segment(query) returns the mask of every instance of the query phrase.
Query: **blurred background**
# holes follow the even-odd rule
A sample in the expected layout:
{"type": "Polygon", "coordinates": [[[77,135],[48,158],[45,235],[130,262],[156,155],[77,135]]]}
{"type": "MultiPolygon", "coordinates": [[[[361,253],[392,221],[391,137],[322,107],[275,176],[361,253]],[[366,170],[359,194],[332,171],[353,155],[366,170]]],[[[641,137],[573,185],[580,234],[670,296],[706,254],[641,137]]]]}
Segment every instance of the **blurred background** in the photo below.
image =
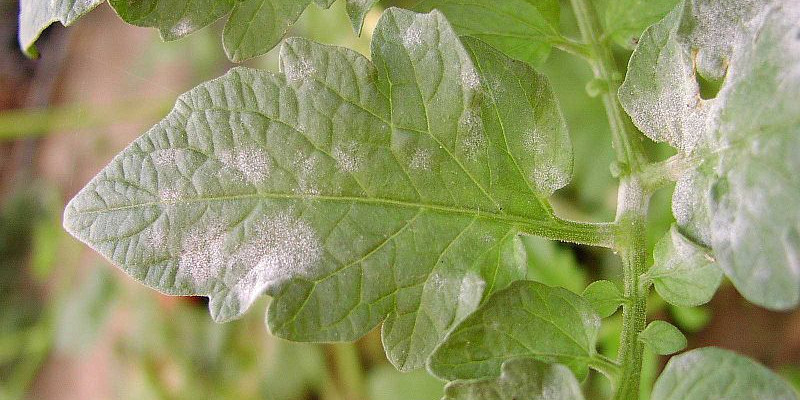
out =
{"type": "MultiPolygon", "coordinates": [[[[176,42],[163,43],[155,30],[128,26],[104,3],[69,29],[56,24],[45,32],[38,43],[42,58],[28,61],[16,45],[18,1],[0,0],[0,199],[0,399],[296,399],[348,400],[439,399],[444,384],[420,371],[402,375],[385,361],[377,329],[354,344],[298,344],[272,337],[263,326],[266,297],[241,320],[219,325],[209,318],[205,298],[167,297],[140,285],[62,231],[60,220],[64,203],[126,145],[167,114],[178,95],[232,67],[222,52],[220,22],[176,42]]],[[[613,220],[617,186],[609,168],[613,158],[603,106],[584,89],[592,74],[584,62],[556,50],[539,70],[550,77],[565,113],[575,146],[575,166],[573,183],[556,194],[555,207],[565,217],[590,221],[613,220]]],[[[669,307],[654,295],[649,318],[669,320],[687,332],[690,348],[711,345],[732,349],[752,357],[777,371],[800,389],[800,312],[776,313],[746,303],[726,282],[709,305],[692,308],[669,307]]],[[[611,252],[526,238],[530,278],[580,293],[589,282],[600,278],[620,281],[619,261],[611,252]]],[[[367,17],[363,37],[354,37],[341,0],[327,11],[311,5],[289,34],[356,49],[368,55],[370,36],[383,8],[394,5],[412,7],[413,1],[383,1],[367,17]]],[[[667,230],[672,220],[668,205],[672,187],[658,192],[651,205],[650,246],[667,230]]],[[[618,314],[604,321],[600,347],[613,357],[622,319],[618,314]]],[[[647,354],[643,392],[645,396],[666,358],[647,354]]],[[[592,374],[584,384],[590,398],[599,398],[610,389],[603,378],[592,374]]],[[[244,64],[276,71],[277,52],[273,52],[244,64]]],[[[574,21],[565,4],[561,17],[564,32],[575,32],[574,21]]],[[[670,156],[669,148],[647,144],[655,159],[670,156]]],[[[630,52],[619,47],[616,51],[622,70],[630,52]]]]}

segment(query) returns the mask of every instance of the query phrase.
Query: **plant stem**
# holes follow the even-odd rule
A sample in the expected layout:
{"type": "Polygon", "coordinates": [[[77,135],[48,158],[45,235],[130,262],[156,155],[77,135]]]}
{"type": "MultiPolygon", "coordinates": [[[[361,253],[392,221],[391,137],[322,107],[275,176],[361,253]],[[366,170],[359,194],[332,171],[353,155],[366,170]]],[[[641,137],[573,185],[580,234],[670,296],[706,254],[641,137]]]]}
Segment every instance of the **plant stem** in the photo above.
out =
{"type": "Polygon", "coordinates": [[[647,293],[639,290],[639,276],[647,270],[646,243],[646,216],[651,188],[643,186],[640,176],[647,161],[638,135],[622,108],[617,96],[622,76],[618,70],[610,49],[602,39],[604,36],[594,7],[590,0],[570,0],[584,41],[591,46],[594,58],[590,62],[595,78],[604,83],[602,98],[611,128],[613,145],[618,162],[624,166],[621,173],[616,218],[617,229],[616,248],[622,260],[623,268],[624,294],[630,301],[623,305],[623,324],[618,362],[623,367],[615,389],[614,400],[634,400],[639,398],[643,350],[643,344],[638,341],[638,335],[644,329],[646,321],[646,299],[647,293]]]}
{"type": "Polygon", "coordinates": [[[521,231],[527,234],[565,242],[609,248],[615,248],[616,226],[614,223],[597,223],[570,221],[555,217],[554,222],[550,223],[543,221],[533,224],[526,224],[520,227],[521,231]]]}
{"type": "Polygon", "coordinates": [[[637,171],[642,164],[646,162],[640,139],[636,134],[628,117],[623,111],[617,95],[621,82],[622,76],[617,67],[610,49],[602,39],[603,33],[597,17],[596,11],[590,0],[571,0],[571,4],[576,17],[583,41],[588,44],[592,52],[592,56],[589,61],[595,77],[606,85],[601,96],[611,128],[613,145],[618,161],[625,164],[632,171],[637,171]]]}

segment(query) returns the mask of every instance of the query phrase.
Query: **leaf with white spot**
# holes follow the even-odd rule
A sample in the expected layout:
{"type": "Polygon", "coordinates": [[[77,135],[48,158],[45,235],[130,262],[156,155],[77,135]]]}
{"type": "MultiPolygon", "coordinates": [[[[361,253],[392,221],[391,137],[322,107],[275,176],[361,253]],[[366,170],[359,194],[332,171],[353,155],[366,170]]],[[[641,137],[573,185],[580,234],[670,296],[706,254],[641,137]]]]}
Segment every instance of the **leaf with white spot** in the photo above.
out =
{"type": "Polygon", "coordinates": [[[800,90],[800,2],[792,0],[687,0],[663,20],[646,31],[630,61],[628,74],[619,94],[623,105],[638,127],[653,140],[668,143],[677,148],[691,167],[678,181],[673,198],[673,211],[681,231],[690,239],[710,248],[718,264],[745,298],[759,305],[774,309],[790,309],[800,303],[800,208],[796,205],[800,194],[800,105],[796,97],[800,90]],[[708,83],[722,85],[714,98],[700,88],[708,83]]]}
{"type": "Polygon", "coordinates": [[[548,364],[532,359],[517,359],[504,362],[501,368],[502,372],[499,377],[472,381],[459,381],[451,382],[446,386],[444,400],[516,400],[520,399],[541,400],[583,400],[584,398],[577,380],[572,372],[565,366],[558,364],[548,364]]]}
{"type": "Polygon", "coordinates": [[[655,262],[653,267],[645,273],[643,278],[651,281],[659,295],[670,304],[683,307],[692,307],[704,304],[710,301],[722,281],[723,273],[721,269],[714,264],[708,250],[694,243],[681,234],[674,224],[671,229],[656,245],[653,252],[655,262]]]}
{"type": "Polygon", "coordinates": [[[18,39],[20,47],[27,56],[34,58],[38,56],[38,52],[35,46],[35,42],[43,31],[54,22],[59,22],[66,26],[70,25],[104,1],[102,0],[56,0],[50,1],[28,0],[20,0],[19,29],[18,39]]]}
{"type": "Polygon", "coordinates": [[[546,197],[567,182],[571,168],[570,145],[560,113],[546,80],[525,64],[511,60],[475,39],[466,39],[463,45],[440,13],[418,14],[394,9],[384,13],[373,38],[372,62],[355,52],[298,39],[288,40],[281,49],[281,74],[238,68],[181,96],[172,113],[122,152],[70,202],[65,213],[65,227],[135,278],[166,294],[209,296],[212,316],[219,322],[240,316],[262,292],[272,295],[267,324],[278,336],[301,341],[355,340],[383,321],[383,341],[390,360],[403,371],[421,366],[446,333],[491,294],[524,277],[527,267],[519,261],[516,240],[518,233],[567,232],[583,235],[583,226],[554,217],[546,197]],[[537,139],[525,146],[523,138],[535,130],[537,139]]]}
{"type": "Polygon", "coordinates": [[[500,375],[503,361],[519,358],[533,358],[543,362],[564,364],[572,369],[578,376],[584,376],[590,361],[596,354],[596,341],[600,326],[600,318],[585,299],[565,289],[552,287],[534,281],[517,281],[505,289],[495,294],[476,311],[457,326],[434,352],[429,361],[429,370],[439,377],[448,380],[481,378],[500,375]]]}
{"type": "Polygon", "coordinates": [[[687,346],[687,339],[679,329],[673,325],[665,321],[659,320],[654,320],[644,330],[639,333],[638,340],[645,344],[655,353],[661,355],[667,355],[675,353],[683,349],[687,346]]]}
{"type": "Polygon", "coordinates": [[[693,350],[671,358],[656,382],[651,396],[651,400],[703,400],[714,399],[737,400],[797,400],[797,396],[791,386],[773,372],[751,359],[723,349],[708,347],[693,350]]]}
{"type": "Polygon", "coordinates": [[[506,0],[502,1],[486,0],[476,0],[467,2],[456,0],[424,0],[414,7],[419,11],[428,11],[436,9],[444,13],[458,33],[478,38],[493,46],[514,58],[525,61],[537,66],[543,64],[549,55],[553,45],[565,42],[559,30],[560,7],[558,0],[506,0]]]}

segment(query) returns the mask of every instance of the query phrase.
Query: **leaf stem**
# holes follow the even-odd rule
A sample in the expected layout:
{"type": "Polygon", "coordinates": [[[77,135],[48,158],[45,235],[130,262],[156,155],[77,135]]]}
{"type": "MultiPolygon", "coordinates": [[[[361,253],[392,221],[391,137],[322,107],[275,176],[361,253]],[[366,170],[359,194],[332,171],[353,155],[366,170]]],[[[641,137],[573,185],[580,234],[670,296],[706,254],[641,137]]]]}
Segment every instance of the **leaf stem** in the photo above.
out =
{"type": "Polygon", "coordinates": [[[694,163],[693,159],[683,154],[677,154],[665,160],[644,165],[639,173],[639,177],[646,192],[652,193],[660,188],[678,180],[688,169],[692,167],[694,163]]]}
{"type": "Polygon", "coordinates": [[[615,248],[616,228],[616,223],[596,223],[572,221],[554,217],[554,223],[537,222],[536,224],[525,224],[519,228],[524,233],[549,239],[572,243],[609,248],[615,248]]]}
{"type": "Polygon", "coordinates": [[[611,128],[613,145],[618,161],[625,164],[632,171],[638,171],[646,161],[640,139],[637,135],[628,116],[624,113],[618,99],[617,94],[622,80],[622,76],[617,67],[610,49],[602,39],[603,33],[594,7],[590,0],[571,0],[571,4],[576,17],[583,41],[590,47],[592,57],[589,58],[589,63],[593,71],[595,78],[607,86],[602,92],[602,99],[611,128]]]}
{"type": "Polygon", "coordinates": [[[617,234],[615,247],[622,260],[624,293],[629,302],[623,304],[623,323],[618,360],[622,370],[616,385],[614,400],[634,400],[639,398],[643,351],[643,344],[637,340],[638,334],[644,329],[646,321],[646,305],[647,291],[640,291],[639,276],[646,271],[647,262],[645,237],[647,208],[652,188],[661,184],[661,179],[654,179],[643,186],[641,172],[647,163],[640,139],[629,118],[623,111],[617,95],[622,78],[609,47],[603,40],[603,33],[594,7],[590,0],[570,0],[584,42],[590,45],[594,57],[590,62],[595,78],[607,86],[602,92],[602,98],[611,128],[613,145],[617,160],[623,167],[620,177],[616,218],[617,234]]]}
{"type": "Polygon", "coordinates": [[[620,365],[614,360],[612,360],[600,354],[599,353],[589,361],[589,367],[596,370],[604,375],[615,385],[619,378],[621,370],[620,369],[620,365]]]}

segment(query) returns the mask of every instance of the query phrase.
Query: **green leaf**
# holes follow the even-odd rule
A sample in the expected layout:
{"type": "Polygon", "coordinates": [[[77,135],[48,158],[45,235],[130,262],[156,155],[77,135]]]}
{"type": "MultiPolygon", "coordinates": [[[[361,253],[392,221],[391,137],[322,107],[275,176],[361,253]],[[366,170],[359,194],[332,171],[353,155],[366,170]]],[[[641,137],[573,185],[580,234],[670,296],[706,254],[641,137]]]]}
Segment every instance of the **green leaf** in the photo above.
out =
{"type": "Polygon", "coordinates": [[[555,288],[531,281],[518,281],[494,295],[476,311],[457,326],[434,352],[429,361],[429,370],[439,377],[448,380],[480,378],[499,375],[503,361],[522,357],[533,358],[546,362],[558,362],[568,366],[579,375],[583,375],[590,360],[595,354],[595,346],[600,324],[600,319],[585,299],[563,288],[555,288]]]}
{"type": "Polygon", "coordinates": [[[714,264],[708,250],[694,243],[681,234],[674,224],[671,229],[656,245],[653,252],[655,264],[643,277],[652,281],[658,294],[667,302],[676,306],[689,307],[701,305],[709,302],[720,285],[723,274],[722,270],[714,264]]]}
{"type": "Polygon", "coordinates": [[[624,303],[624,296],[613,282],[605,280],[600,280],[592,283],[583,291],[582,296],[587,299],[594,309],[602,318],[606,318],[614,314],[619,307],[624,303]]]}
{"type": "Polygon", "coordinates": [[[544,63],[550,52],[552,45],[565,42],[559,31],[559,19],[560,9],[558,0],[508,0],[499,2],[492,0],[474,0],[467,2],[456,0],[424,0],[415,7],[418,11],[428,11],[436,9],[445,14],[447,18],[459,34],[472,36],[482,40],[512,57],[538,66],[544,63]]]}
{"type": "Polygon", "coordinates": [[[428,374],[425,370],[420,370],[409,372],[400,372],[388,365],[383,364],[369,370],[367,377],[369,392],[369,399],[374,400],[397,400],[420,399],[435,399],[441,397],[445,383],[428,374]]]}
{"type": "Polygon", "coordinates": [[[571,165],[569,139],[546,79],[523,63],[512,61],[475,39],[465,39],[465,48],[440,13],[419,14],[393,9],[384,13],[373,36],[372,62],[353,51],[297,39],[288,40],[281,49],[281,74],[238,68],[183,95],[167,117],[122,152],[70,202],[65,212],[65,228],[138,280],[166,294],[209,296],[212,316],[219,322],[238,317],[264,292],[272,296],[267,323],[274,334],[298,341],[353,341],[383,321],[383,342],[390,360],[403,371],[420,367],[445,334],[490,294],[525,276],[525,265],[519,264],[514,240],[520,232],[574,232],[578,227],[554,217],[546,198],[567,181],[571,165]]]}
{"type": "Polygon", "coordinates": [[[517,359],[507,361],[502,364],[502,372],[500,377],[473,381],[458,381],[450,383],[446,387],[444,400],[513,400],[520,399],[543,400],[583,400],[584,398],[578,382],[572,372],[565,366],[558,364],[548,364],[532,359],[517,359]]]}
{"type": "Polygon", "coordinates": [[[20,47],[27,56],[33,58],[39,57],[34,43],[45,29],[57,20],[67,27],[100,4],[104,0],[52,0],[48,1],[32,0],[20,0],[19,29],[18,39],[20,47]]]}
{"type": "Polygon", "coordinates": [[[751,400],[755,399],[786,400],[796,400],[797,398],[792,388],[776,374],[753,360],[730,351],[711,347],[693,350],[671,358],[655,385],[651,398],[653,400],[705,400],[715,398],[730,400],[751,400]]]}
{"type": "Polygon", "coordinates": [[[519,241],[521,253],[527,258],[521,262],[527,263],[527,274],[525,279],[539,282],[551,286],[563,287],[574,292],[578,293],[586,287],[587,277],[586,271],[580,266],[573,252],[562,244],[552,240],[535,236],[522,236],[519,241]]]}
{"type": "MultiPolygon", "coordinates": [[[[176,40],[210,24],[230,12],[237,1],[232,0],[108,0],[109,3],[123,20],[136,26],[157,28],[163,40],[176,40]]],[[[250,0],[242,0],[247,3],[254,3],[250,0]]]]}
{"type": "Polygon", "coordinates": [[[643,331],[639,333],[638,340],[645,344],[655,353],[661,355],[667,355],[675,353],[683,349],[687,346],[687,339],[679,329],[673,325],[665,321],[659,320],[650,322],[643,331]]]}
{"type": "Polygon", "coordinates": [[[613,0],[607,2],[604,12],[605,27],[607,33],[618,45],[631,49],[635,48],[641,35],[646,28],[662,19],[667,14],[678,4],[680,0],[613,0]]]}
{"type": "Polygon", "coordinates": [[[378,0],[346,0],[346,10],[352,24],[354,31],[357,35],[360,35],[363,25],[364,20],[370,9],[378,0]]]}
{"type": "Polygon", "coordinates": [[[800,303],[800,209],[797,205],[800,191],[800,121],[800,104],[796,97],[800,90],[800,44],[798,39],[800,2],[786,0],[750,0],[746,1],[688,0],[659,23],[647,30],[630,61],[628,75],[620,91],[620,99],[638,127],[652,139],[673,145],[692,167],[678,180],[673,198],[673,211],[681,231],[691,239],[711,248],[718,263],[744,297],[759,305],[773,309],[788,309],[800,303]],[[716,97],[703,99],[697,77],[705,85],[722,83],[716,97]]]}

